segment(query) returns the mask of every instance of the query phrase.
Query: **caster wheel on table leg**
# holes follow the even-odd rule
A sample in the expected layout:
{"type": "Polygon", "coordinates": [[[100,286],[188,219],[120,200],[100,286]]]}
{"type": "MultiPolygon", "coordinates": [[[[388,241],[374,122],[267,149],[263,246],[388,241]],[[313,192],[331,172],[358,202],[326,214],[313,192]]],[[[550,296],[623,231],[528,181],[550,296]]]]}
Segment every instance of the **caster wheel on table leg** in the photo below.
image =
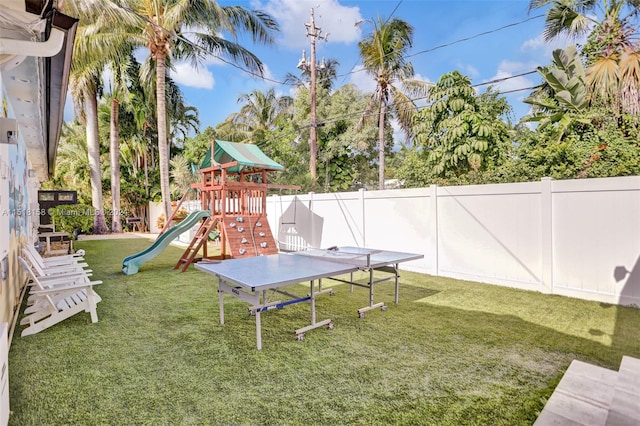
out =
{"type": "Polygon", "coordinates": [[[330,323],[328,323],[327,327],[329,330],[333,330],[334,329],[334,325],[331,321],[330,323]]]}
{"type": "Polygon", "coordinates": [[[365,317],[365,313],[363,312],[359,312],[358,315],[359,318],[363,318],[365,317]]]}
{"type": "Polygon", "coordinates": [[[382,306],[381,309],[383,311],[387,311],[388,307],[386,306],[382,306]]]}
{"type": "Polygon", "coordinates": [[[301,341],[304,340],[304,334],[297,334],[296,337],[297,341],[301,341]]]}

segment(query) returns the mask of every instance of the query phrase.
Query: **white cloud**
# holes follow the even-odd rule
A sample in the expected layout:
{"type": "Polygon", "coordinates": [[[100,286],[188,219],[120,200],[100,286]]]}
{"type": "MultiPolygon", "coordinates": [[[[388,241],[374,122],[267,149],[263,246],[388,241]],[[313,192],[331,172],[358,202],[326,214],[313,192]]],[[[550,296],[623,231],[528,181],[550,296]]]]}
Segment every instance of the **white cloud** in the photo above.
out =
{"type": "Polygon", "coordinates": [[[263,63],[263,77],[265,78],[261,78],[257,76],[251,76],[257,81],[262,82],[268,86],[274,86],[278,80],[277,79],[273,74],[267,64],[263,63]]]}
{"type": "Polygon", "coordinates": [[[506,92],[525,88],[533,86],[535,83],[528,76],[512,77],[515,75],[529,71],[533,68],[530,65],[519,62],[504,60],[499,64],[497,71],[494,76],[484,82],[503,79],[506,79],[490,85],[501,92],[506,92]]]}
{"type": "Polygon", "coordinates": [[[459,61],[456,65],[457,69],[459,69],[461,73],[471,77],[472,78],[477,77],[480,73],[477,68],[476,68],[472,65],[468,64],[464,64],[460,62],[459,61]]]}
{"type": "Polygon", "coordinates": [[[468,74],[471,78],[476,77],[480,74],[478,70],[474,66],[470,65],[466,65],[466,66],[462,68],[465,70],[466,74],[468,74]]]}
{"type": "Polygon", "coordinates": [[[429,83],[433,83],[433,82],[430,78],[423,76],[419,73],[415,73],[413,77],[413,79],[418,80],[429,83]]]}
{"type": "Polygon", "coordinates": [[[545,41],[543,35],[540,35],[532,39],[527,40],[521,45],[520,50],[526,53],[542,54],[546,59],[551,58],[553,51],[557,49],[563,49],[572,44],[585,44],[586,39],[571,40],[565,37],[557,37],[549,41],[545,41]]]}
{"type": "Polygon", "coordinates": [[[354,26],[355,22],[362,19],[359,8],[341,5],[338,0],[316,0],[312,1],[290,0],[269,0],[265,3],[256,2],[252,5],[263,10],[276,19],[280,26],[280,44],[288,48],[294,49],[307,47],[309,43],[306,33],[305,23],[310,23],[310,9],[314,7],[315,25],[321,28],[323,34],[329,34],[327,43],[353,43],[361,38],[361,29],[354,26]]]}
{"type": "Polygon", "coordinates": [[[177,83],[189,87],[208,89],[213,89],[215,84],[215,80],[212,73],[205,67],[201,66],[196,69],[191,66],[190,64],[182,62],[175,65],[175,71],[171,73],[171,78],[177,83]]]}
{"type": "Polygon", "coordinates": [[[363,65],[357,65],[352,69],[349,79],[349,83],[355,85],[359,89],[364,92],[374,92],[376,85],[375,81],[370,74],[365,71],[363,65]]]}

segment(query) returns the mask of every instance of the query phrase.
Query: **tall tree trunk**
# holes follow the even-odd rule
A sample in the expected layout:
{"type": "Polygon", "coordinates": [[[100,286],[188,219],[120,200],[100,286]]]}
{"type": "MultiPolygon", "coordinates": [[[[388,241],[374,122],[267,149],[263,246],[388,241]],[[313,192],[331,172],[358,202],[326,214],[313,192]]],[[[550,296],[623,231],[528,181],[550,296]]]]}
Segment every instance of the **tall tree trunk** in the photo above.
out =
{"type": "Polygon", "coordinates": [[[165,75],[166,71],[165,62],[166,56],[159,54],[156,58],[156,91],[158,135],[158,148],[160,175],[160,179],[163,209],[167,221],[171,213],[171,197],[169,183],[169,151],[167,141],[166,106],[165,83],[165,75]]]}
{"type": "Polygon", "coordinates": [[[100,146],[98,130],[97,101],[97,95],[95,91],[91,90],[87,90],[85,94],[86,120],[86,133],[92,197],[92,205],[95,210],[94,217],[94,225],[93,230],[94,234],[103,234],[108,231],[106,225],[104,213],[104,208],[102,192],[101,172],[100,163],[100,146]]]}
{"type": "Polygon", "coordinates": [[[112,232],[118,233],[122,232],[120,213],[120,167],[119,132],[118,128],[119,114],[119,101],[114,97],[111,102],[110,138],[110,152],[111,174],[112,213],[112,232]]]}
{"type": "Polygon", "coordinates": [[[384,189],[385,173],[385,149],[384,130],[386,110],[386,106],[385,102],[381,102],[379,120],[379,127],[378,131],[379,135],[378,145],[379,151],[379,188],[380,190],[384,189]]]}
{"type": "Polygon", "coordinates": [[[144,161],[144,169],[145,187],[145,191],[146,197],[149,197],[150,193],[149,177],[148,168],[148,164],[147,153],[146,150],[143,157],[144,161]]]}

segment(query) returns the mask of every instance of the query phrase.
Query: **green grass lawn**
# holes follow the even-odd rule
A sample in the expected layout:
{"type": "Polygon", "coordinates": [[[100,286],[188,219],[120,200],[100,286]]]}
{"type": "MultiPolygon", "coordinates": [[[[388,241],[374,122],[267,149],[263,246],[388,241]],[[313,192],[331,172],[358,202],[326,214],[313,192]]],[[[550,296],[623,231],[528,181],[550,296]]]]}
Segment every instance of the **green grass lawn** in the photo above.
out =
{"type": "MultiPolygon", "coordinates": [[[[336,325],[334,330],[319,329],[308,332],[303,341],[296,341],[292,330],[309,324],[309,305],[299,304],[262,314],[263,350],[255,349],[255,318],[249,315],[246,303],[226,295],[224,326],[220,325],[216,279],[193,268],[183,274],[172,269],[183,250],[171,247],[131,277],[121,274],[121,259],[150,245],[146,239],[77,242],[76,247],[84,249],[95,278],[105,282],[95,288],[103,300],[98,306],[99,323],[91,324],[88,313],[81,313],[36,335],[20,338],[21,325],[16,330],[9,357],[11,410],[10,425],[76,424],[81,425],[178,425],[337,424],[530,425],[535,419],[571,361],[577,359],[617,370],[623,354],[640,358],[640,310],[406,272],[401,273],[400,304],[393,304],[393,283],[378,285],[376,301],[387,301],[389,311],[374,310],[359,320],[355,310],[368,304],[368,291],[357,286],[352,294],[346,285],[333,285],[336,296],[322,295],[317,302],[318,319],[331,318],[336,325]]],[[[294,286],[292,291],[306,295],[308,284],[294,286]]]]}

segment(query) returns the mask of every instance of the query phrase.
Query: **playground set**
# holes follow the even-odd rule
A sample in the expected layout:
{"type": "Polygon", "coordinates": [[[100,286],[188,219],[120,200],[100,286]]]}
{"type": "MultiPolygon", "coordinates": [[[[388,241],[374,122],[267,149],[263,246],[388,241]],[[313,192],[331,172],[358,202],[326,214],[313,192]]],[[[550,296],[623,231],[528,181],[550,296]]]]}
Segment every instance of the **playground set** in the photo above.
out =
{"type": "Polygon", "coordinates": [[[297,186],[267,184],[267,174],[271,171],[281,171],[285,168],[268,157],[255,145],[214,140],[200,168],[201,181],[192,185],[172,211],[159,236],[151,246],[143,251],[127,257],[123,261],[122,271],[128,276],[137,273],[141,265],[155,257],[167,247],[176,237],[200,224],[191,241],[174,267],[182,272],[186,271],[191,263],[207,259],[244,258],[278,253],[278,247],[269,226],[266,215],[266,197],[269,189],[301,189],[297,186]],[[191,191],[195,191],[199,198],[202,209],[190,213],[185,219],[171,227],[179,210],[191,191]],[[220,254],[216,256],[209,256],[207,243],[211,235],[216,232],[220,237],[220,254]]]}

